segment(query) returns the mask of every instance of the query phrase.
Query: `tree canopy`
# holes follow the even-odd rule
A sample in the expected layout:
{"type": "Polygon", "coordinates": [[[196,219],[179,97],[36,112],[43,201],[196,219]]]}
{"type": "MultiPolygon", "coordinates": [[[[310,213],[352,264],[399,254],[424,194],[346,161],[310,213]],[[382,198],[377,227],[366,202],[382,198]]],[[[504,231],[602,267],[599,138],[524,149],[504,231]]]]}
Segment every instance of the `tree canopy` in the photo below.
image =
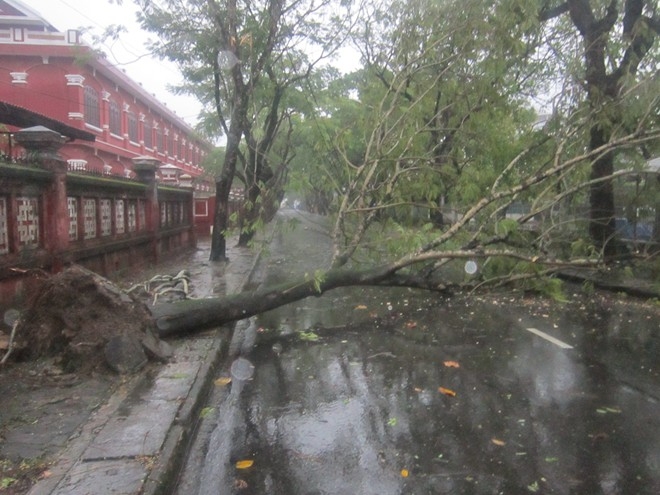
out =
{"type": "Polygon", "coordinates": [[[448,0],[377,1],[303,0],[201,0],[142,2],[142,24],[160,36],[153,49],[180,64],[188,82],[181,90],[195,94],[208,106],[202,128],[226,135],[223,167],[216,179],[218,203],[212,259],[224,258],[224,234],[228,227],[222,201],[236,175],[246,189],[242,231],[248,241],[259,218],[269,219],[287,190],[314,211],[333,216],[333,263],[307,284],[310,292],[325,290],[324,280],[350,280],[343,270],[354,272],[353,283],[387,283],[438,288],[450,279],[472,286],[518,280],[546,283],[542,276],[564,266],[596,265],[624,253],[614,221],[619,215],[647,221],[630,208],[630,183],[641,184],[650,213],[658,202],[658,181],[645,167],[659,149],[658,10],[652,1],[448,0]],[[461,266],[467,259],[479,264],[479,274],[465,282],[461,266]],[[344,70],[341,63],[349,55],[359,62],[353,70],[344,70]]]}

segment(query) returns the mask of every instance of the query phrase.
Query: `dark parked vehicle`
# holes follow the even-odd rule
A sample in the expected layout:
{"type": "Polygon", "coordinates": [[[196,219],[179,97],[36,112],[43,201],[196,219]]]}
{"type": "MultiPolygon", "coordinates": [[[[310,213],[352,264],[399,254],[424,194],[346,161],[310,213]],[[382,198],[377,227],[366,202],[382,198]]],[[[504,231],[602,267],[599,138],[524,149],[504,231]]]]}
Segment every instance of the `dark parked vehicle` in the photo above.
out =
{"type": "Polygon", "coordinates": [[[616,231],[622,239],[628,239],[638,241],[651,241],[653,234],[653,224],[646,222],[638,222],[635,224],[624,218],[616,218],[616,231]]]}

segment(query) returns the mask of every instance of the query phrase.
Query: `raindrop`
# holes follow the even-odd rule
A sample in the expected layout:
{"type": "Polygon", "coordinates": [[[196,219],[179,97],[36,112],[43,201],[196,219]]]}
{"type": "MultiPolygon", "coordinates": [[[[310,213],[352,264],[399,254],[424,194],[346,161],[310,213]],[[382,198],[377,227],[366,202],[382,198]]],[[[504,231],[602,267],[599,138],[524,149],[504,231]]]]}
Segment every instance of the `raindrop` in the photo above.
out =
{"type": "Polygon", "coordinates": [[[254,366],[251,362],[244,358],[238,358],[231,364],[230,371],[232,378],[232,386],[230,394],[235,401],[238,398],[247,380],[251,379],[254,373],[254,366]]]}
{"type": "Polygon", "coordinates": [[[20,313],[18,310],[14,309],[8,309],[4,314],[4,323],[11,328],[20,317],[20,313]]]}
{"type": "Polygon", "coordinates": [[[224,50],[219,52],[217,59],[218,65],[221,69],[230,70],[238,63],[238,58],[232,52],[227,50],[224,50]]]}
{"type": "Polygon", "coordinates": [[[237,358],[232,364],[230,369],[231,375],[234,380],[243,381],[249,380],[253,376],[254,370],[254,366],[251,362],[244,358],[237,358]]]}

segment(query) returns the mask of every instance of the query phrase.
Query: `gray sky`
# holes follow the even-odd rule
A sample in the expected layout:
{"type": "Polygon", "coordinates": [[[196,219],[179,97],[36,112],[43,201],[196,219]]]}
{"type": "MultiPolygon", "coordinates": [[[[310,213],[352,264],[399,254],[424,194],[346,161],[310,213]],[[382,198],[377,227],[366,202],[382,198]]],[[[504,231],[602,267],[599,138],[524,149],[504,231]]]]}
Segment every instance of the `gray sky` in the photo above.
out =
{"type": "MultiPolygon", "coordinates": [[[[132,0],[124,0],[122,7],[106,0],[20,0],[25,4],[37,12],[47,21],[60,31],[83,28],[90,33],[100,35],[107,26],[113,24],[121,24],[129,30],[117,41],[111,41],[100,47],[107,55],[109,61],[125,71],[135,81],[141,83],[147,91],[154,94],[180,117],[191,125],[195,124],[201,106],[194,98],[174,95],[167,90],[168,83],[178,83],[182,78],[176,67],[172,64],[149,56],[143,43],[154,35],[142,31],[135,20],[135,7],[132,0]]],[[[91,38],[87,36],[84,40],[91,45],[91,38]]]]}

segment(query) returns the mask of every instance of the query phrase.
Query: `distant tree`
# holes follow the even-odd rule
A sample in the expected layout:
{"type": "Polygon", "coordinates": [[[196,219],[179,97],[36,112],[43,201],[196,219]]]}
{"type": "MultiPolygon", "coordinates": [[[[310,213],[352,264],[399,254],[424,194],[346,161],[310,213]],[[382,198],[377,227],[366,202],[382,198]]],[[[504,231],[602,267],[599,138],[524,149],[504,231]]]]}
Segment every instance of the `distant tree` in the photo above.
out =
{"type": "MultiPolygon", "coordinates": [[[[562,267],[599,266],[609,239],[595,250],[584,241],[574,219],[556,219],[555,211],[568,202],[578,204],[603,184],[637,172],[632,169],[607,170],[596,177],[593,173],[607,157],[655,146],[660,136],[656,110],[660,99],[653,74],[638,70],[639,80],[621,79],[619,99],[589,100],[583,106],[579,97],[541,126],[530,107],[528,98],[539,93],[555,69],[551,43],[543,43],[548,34],[567,35],[560,10],[543,10],[537,0],[444,0],[416,0],[367,5],[355,43],[361,50],[364,68],[332,82],[333,72],[306,78],[307,95],[303,90],[285,64],[276,65],[276,44],[266,51],[254,40],[256,62],[265,56],[260,73],[242,74],[256,63],[240,63],[247,43],[235,1],[227,3],[235,10],[216,12],[207,47],[197,32],[190,50],[206,53],[217,44],[212,35],[230,18],[229,55],[212,54],[211,62],[229,59],[233,62],[226,82],[218,63],[212,67],[214,102],[235,112],[225,124],[228,131],[227,153],[218,186],[235,175],[237,161],[252,165],[243,179],[262,186],[265,172],[284,155],[290,157],[291,179],[303,192],[314,188],[314,198],[329,198],[332,216],[333,261],[305,278],[219,300],[187,303],[160,321],[169,329],[199,328],[264,311],[295,300],[346,285],[398,285],[445,291],[491,287],[512,282],[557,294],[557,282],[549,276],[562,267]],[[439,229],[432,217],[444,196],[457,210],[439,229]],[[527,210],[508,215],[513,204],[527,204],[527,210]],[[463,271],[466,260],[479,267],[476,273],[463,271]],[[301,144],[295,154],[286,154],[286,145],[301,144]],[[421,222],[414,224],[404,218],[412,211],[421,222]],[[297,124],[307,124],[305,131],[288,132],[297,124]],[[571,236],[557,236],[568,224],[571,236]],[[270,135],[270,126],[287,130],[270,135]],[[278,88],[287,90],[276,99],[278,88]],[[218,92],[234,98],[225,101],[218,92]]],[[[263,12],[254,22],[279,33],[278,26],[286,25],[281,5],[267,4],[276,10],[263,12]]],[[[193,81],[206,81],[207,64],[188,74],[193,81]]],[[[572,75],[570,64],[557,66],[572,75]]]]}
{"type": "MultiPolygon", "coordinates": [[[[582,41],[580,68],[580,73],[571,75],[581,83],[589,107],[588,146],[591,151],[601,148],[620,132],[627,132],[646,116],[648,108],[641,108],[633,102],[641,96],[636,90],[640,80],[649,77],[657,67],[658,57],[657,40],[660,33],[660,11],[656,2],[652,0],[613,0],[605,1],[573,0],[563,1],[539,0],[538,5],[538,17],[542,22],[555,23],[550,30],[555,33],[566,29],[566,24],[561,22],[563,16],[567,16],[582,41]]],[[[620,252],[619,244],[615,242],[615,198],[612,177],[615,171],[616,150],[611,150],[595,158],[591,166],[589,197],[589,232],[593,243],[609,260],[620,252]]],[[[657,98],[654,103],[656,115],[658,111],[657,98]]]]}
{"type": "Polygon", "coordinates": [[[246,188],[246,203],[242,243],[247,242],[251,234],[259,197],[264,189],[284,174],[281,166],[287,162],[286,154],[276,158],[275,170],[272,166],[275,136],[288,134],[289,110],[284,105],[286,91],[309,75],[314,66],[333,52],[341,41],[339,27],[347,22],[348,9],[336,0],[225,0],[165,0],[158,2],[135,0],[140,8],[139,18],[143,27],[157,34],[159,39],[152,44],[153,51],[179,64],[187,83],[179,90],[193,93],[211,110],[206,113],[205,129],[218,129],[227,137],[223,168],[216,178],[216,205],[210,260],[225,260],[229,194],[239,163],[242,169],[241,178],[246,188]]]}

